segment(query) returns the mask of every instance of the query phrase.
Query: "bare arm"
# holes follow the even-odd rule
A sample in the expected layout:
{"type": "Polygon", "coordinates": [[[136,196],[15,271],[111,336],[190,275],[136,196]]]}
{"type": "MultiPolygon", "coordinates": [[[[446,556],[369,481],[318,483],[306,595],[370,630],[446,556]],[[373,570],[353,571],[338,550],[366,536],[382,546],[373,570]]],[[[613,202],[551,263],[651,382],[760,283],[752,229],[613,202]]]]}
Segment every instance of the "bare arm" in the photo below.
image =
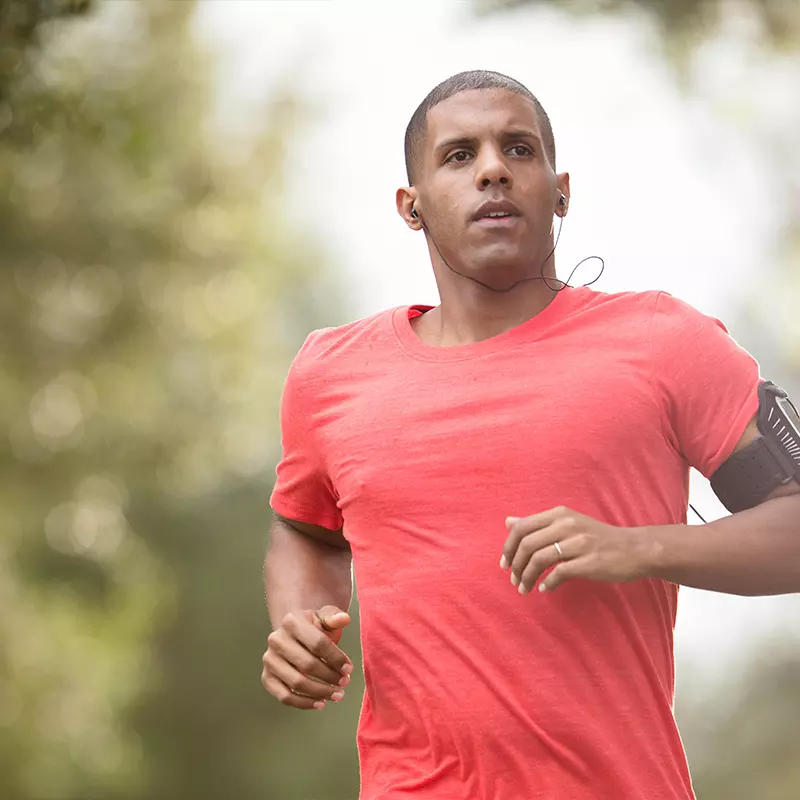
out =
{"type": "MultiPolygon", "coordinates": [[[[668,581],[703,589],[747,596],[770,595],[800,592],[800,483],[793,481],[776,488],[762,504],[706,525],[701,529],[679,525],[656,528],[657,553],[652,574],[668,581]]],[[[749,444],[760,434],[754,419],[733,452],[738,452],[749,444]]]]}
{"type": "Polygon", "coordinates": [[[671,582],[708,590],[748,596],[758,596],[800,592],[800,493],[794,496],[771,499],[760,505],[709,524],[699,531],[693,527],[675,525],[655,529],[659,549],[651,574],[671,582]]]}
{"type": "MultiPolygon", "coordinates": [[[[512,570],[511,583],[523,593],[530,591],[546,569],[555,567],[540,583],[539,591],[552,591],[563,581],[578,577],[604,581],[624,581],[650,577],[707,590],[750,596],[800,592],[800,483],[792,481],[775,489],[763,504],[703,526],[673,525],[624,528],[609,525],[562,507],[524,518],[507,518],[508,535],[500,565],[512,570]]],[[[759,433],[754,419],[735,450],[746,447],[759,433]]]]}
{"type": "Polygon", "coordinates": [[[302,709],[322,709],[328,700],[338,702],[342,699],[354,665],[338,646],[344,627],[351,621],[347,611],[352,597],[351,550],[341,531],[334,531],[275,516],[264,570],[267,601],[273,629],[268,638],[268,648],[263,657],[262,683],[265,689],[285,705],[302,709]]]}
{"type": "Polygon", "coordinates": [[[265,560],[264,572],[267,604],[273,628],[277,628],[288,613],[308,609],[318,609],[329,605],[347,611],[352,598],[351,553],[349,545],[341,532],[286,519],[276,515],[271,531],[270,542],[265,560]]]}

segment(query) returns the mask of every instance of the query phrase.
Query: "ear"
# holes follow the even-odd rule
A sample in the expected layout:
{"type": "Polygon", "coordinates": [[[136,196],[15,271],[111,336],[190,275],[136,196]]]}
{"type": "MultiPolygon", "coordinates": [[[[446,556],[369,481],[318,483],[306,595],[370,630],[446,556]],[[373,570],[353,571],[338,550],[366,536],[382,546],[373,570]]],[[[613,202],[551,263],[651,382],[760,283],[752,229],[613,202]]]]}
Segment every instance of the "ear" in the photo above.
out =
{"type": "Polygon", "coordinates": [[[558,216],[562,218],[566,216],[568,212],[570,199],[570,178],[569,173],[565,172],[557,174],[557,194],[556,205],[554,213],[558,216]],[[563,195],[565,201],[563,204],[559,201],[563,195]]]}
{"type": "Polygon", "coordinates": [[[396,204],[398,213],[412,230],[418,230],[422,229],[422,215],[417,207],[418,218],[413,217],[411,213],[418,199],[418,195],[415,187],[402,187],[397,190],[396,197],[396,204]]]}

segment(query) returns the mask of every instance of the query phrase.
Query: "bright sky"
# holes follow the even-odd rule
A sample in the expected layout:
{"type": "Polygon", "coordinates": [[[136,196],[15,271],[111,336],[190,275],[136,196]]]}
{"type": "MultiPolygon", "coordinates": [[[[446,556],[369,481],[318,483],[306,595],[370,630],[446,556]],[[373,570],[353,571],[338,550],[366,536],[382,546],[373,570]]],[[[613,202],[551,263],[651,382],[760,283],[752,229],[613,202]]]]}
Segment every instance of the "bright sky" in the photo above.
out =
{"type": "MultiPolygon", "coordinates": [[[[485,68],[504,72],[523,82],[539,97],[552,119],[561,169],[571,172],[572,198],[557,255],[562,279],[585,255],[602,254],[607,266],[595,288],[606,291],[664,288],[706,312],[725,319],[747,288],[745,278],[764,257],[773,232],[764,198],[769,190],[757,153],[730,125],[725,126],[702,104],[689,102],[675,86],[668,68],[657,56],[656,42],[643,28],[619,21],[586,21],[543,9],[509,13],[490,19],[472,17],[469,3],[450,0],[392,3],[309,0],[205,0],[197,26],[204,40],[223,55],[222,96],[228,113],[246,122],[249,110],[282,80],[297,85],[314,109],[308,130],[292,147],[287,172],[292,215],[299,230],[323,243],[360,316],[403,303],[437,303],[437,294],[423,238],[408,230],[394,210],[394,191],[404,183],[403,132],[416,106],[437,82],[464,69],[485,68]]],[[[676,643],[678,658],[690,663],[693,672],[716,678],[729,674],[738,653],[797,618],[798,598],[746,599],[685,590],[682,595],[676,643]]],[[[693,502],[709,520],[726,513],[701,477],[693,475],[693,502]]],[[[736,54],[718,46],[713,49],[713,74],[723,79],[736,54]]],[[[573,284],[594,279],[598,264],[592,261],[576,273],[573,284]]]]}

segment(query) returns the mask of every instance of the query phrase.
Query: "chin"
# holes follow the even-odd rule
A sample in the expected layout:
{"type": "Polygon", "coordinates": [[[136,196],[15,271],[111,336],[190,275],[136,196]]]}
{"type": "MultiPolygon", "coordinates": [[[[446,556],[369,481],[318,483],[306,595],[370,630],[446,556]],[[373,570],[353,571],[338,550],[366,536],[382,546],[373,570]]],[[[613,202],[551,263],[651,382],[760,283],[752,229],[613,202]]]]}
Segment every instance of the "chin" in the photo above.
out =
{"type": "Polygon", "coordinates": [[[530,268],[524,253],[518,247],[498,247],[489,252],[481,253],[479,257],[474,259],[471,266],[474,272],[487,275],[494,274],[501,274],[516,275],[521,272],[525,272],[530,268]]]}

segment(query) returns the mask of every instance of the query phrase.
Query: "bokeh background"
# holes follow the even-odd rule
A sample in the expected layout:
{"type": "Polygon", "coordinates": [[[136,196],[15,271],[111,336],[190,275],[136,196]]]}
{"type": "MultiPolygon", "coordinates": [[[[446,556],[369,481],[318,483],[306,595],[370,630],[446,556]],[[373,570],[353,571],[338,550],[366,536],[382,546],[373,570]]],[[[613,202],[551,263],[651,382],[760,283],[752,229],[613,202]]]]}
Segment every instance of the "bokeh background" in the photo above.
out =
{"type": "MultiPolygon", "coordinates": [[[[409,302],[437,302],[424,244],[394,215],[394,189],[404,182],[402,135],[411,112],[435,83],[462,69],[493,68],[519,78],[539,96],[554,121],[561,167],[572,173],[573,200],[558,252],[562,278],[584,257],[598,252],[607,262],[598,290],[663,288],[725,321],[735,338],[759,359],[764,375],[800,395],[800,6],[784,0],[581,0],[554,2],[270,2],[266,0],[0,0],[0,416],[0,799],[15,800],[356,800],[358,783],[354,735],[362,683],[355,679],[345,703],[311,715],[290,711],[265,696],[258,680],[268,627],[260,575],[270,519],[268,500],[279,450],[278,406],[286,368],[308,331],[409,302]]],[[[682,593],[678,630],[678,714],[700,800],[797,800],[800,796],[800,603],[797,597],[745,599],[687,590],[682,593]]],[[[709,520],[725,514],[702,478],[693,475],[692,500],[709,520]]],[[[357,617],[343,644],[358,659],[357,617]]],[[[584,284],[597,274],[591,261],[573,279],[584,284]]]]}

